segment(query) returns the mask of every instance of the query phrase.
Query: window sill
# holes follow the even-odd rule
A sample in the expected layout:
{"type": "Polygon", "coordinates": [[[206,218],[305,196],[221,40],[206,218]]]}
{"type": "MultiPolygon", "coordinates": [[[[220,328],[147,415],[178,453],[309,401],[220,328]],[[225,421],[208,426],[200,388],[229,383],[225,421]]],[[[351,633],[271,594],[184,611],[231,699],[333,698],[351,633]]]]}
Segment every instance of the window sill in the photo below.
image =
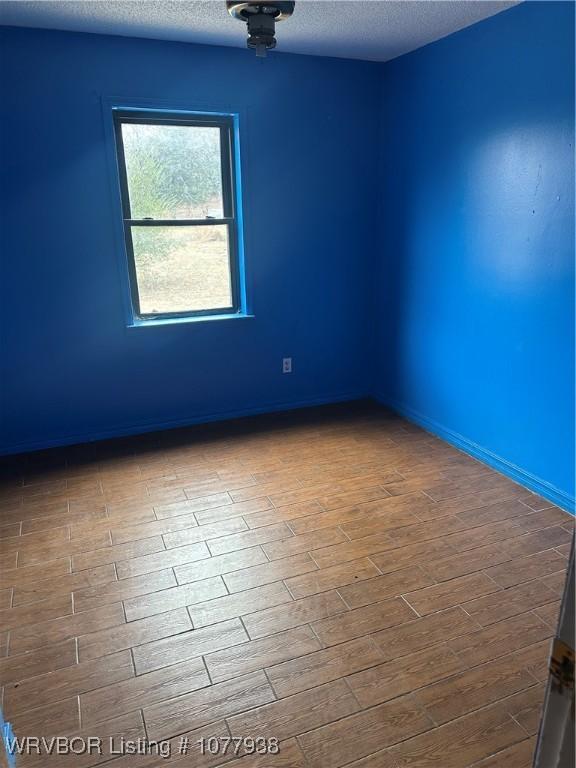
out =
{"type": "Polygon", "coordinates": [[[219,314],[187,317],[171,318],[163,318],[147,320],[141,320],[135,319],[127,325],[128,329],[142,328],[162,326],[170,326],[190,324],[204,323],[216,321],[233,321],[251,319],[255,317],[253,314],[241,313],[229,313],[227,314],[219,314]]]}

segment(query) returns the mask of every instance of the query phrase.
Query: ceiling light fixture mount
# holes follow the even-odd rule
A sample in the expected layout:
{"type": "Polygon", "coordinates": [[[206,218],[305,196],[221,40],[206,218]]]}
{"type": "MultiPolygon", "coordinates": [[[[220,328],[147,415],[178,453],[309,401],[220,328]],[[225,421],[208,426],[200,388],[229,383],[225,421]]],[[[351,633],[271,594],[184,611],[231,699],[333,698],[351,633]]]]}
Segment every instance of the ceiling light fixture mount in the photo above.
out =
{"type": "Polygon", "coordinates": [[[226,4],[229,15],[246,23],[248,28],[247,47],[255,49],[257,57],[265,57],[267,51],[276,47],[275,30],[275,24],[290,17],[294,11],[295,1],[288,1],[272,0],[268,2],[238,2],[234,0],[227,0],[226,4]]]}

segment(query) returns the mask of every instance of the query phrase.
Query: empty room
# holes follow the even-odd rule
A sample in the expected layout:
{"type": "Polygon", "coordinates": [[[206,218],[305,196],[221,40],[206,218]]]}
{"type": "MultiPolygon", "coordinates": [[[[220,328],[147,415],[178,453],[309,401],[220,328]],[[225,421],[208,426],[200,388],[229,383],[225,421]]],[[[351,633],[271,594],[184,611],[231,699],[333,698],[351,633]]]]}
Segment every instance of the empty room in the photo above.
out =
{"type": "Polygon", "coordinates": [[[571,768],[574,764],[574,327],[574,3],[569,1],[315,0],[242,2],[219,0],[0,0],[0,768],[215,768],[229,764],[244,768],[571,768]]]}

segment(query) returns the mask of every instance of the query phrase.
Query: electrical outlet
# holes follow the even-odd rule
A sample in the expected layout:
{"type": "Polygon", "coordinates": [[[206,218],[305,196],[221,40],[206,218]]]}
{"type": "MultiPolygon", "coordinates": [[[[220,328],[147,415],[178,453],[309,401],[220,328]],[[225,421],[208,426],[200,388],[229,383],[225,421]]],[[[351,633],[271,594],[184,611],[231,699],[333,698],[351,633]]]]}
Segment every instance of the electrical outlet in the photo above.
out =
{"type": "Polygon", "coordinates": [[[291,357],[289,358],[283,358],[282,365],[282,371],[285,375],[286,374],[292,373],[292,359],[291,357]]]}

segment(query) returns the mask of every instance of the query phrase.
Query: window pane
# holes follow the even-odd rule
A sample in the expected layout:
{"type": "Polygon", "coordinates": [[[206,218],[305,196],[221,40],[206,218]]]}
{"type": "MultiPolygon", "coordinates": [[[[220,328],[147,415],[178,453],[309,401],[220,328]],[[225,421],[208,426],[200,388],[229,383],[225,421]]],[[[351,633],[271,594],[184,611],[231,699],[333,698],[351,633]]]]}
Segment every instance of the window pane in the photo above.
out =
{"type": "Polygon", "coordinates": [[[228,229],[226,225],[206,225],[202,226],[142,227],[135,226],[131,228],[140,305],[141,314],[174,313],[229,308],[233,306],[228,251],[228,229]]]}
{"type": "Polygon", "coordinates": [[[222,186],[220,146],[220,129],[216,127],[122,123],[122,132],[132,218],[152,218],[159,219],[223,217],[222,186]]]}

